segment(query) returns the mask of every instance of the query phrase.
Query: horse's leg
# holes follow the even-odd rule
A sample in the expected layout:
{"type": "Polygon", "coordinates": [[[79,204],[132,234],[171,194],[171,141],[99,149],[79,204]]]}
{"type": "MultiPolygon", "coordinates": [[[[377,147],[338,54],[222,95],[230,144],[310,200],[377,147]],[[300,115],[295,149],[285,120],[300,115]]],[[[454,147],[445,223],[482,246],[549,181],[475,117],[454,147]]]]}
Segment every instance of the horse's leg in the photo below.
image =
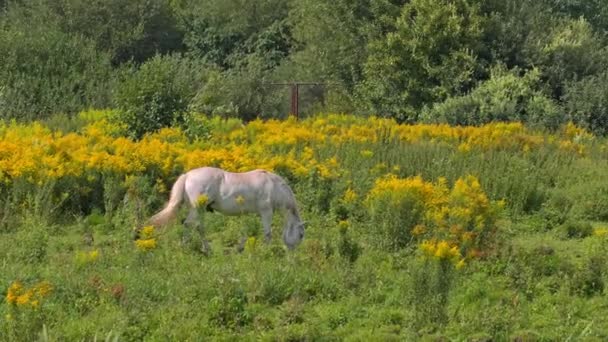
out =
{"type": "Polygon", "coordinates": [[[202,240],[201,245],[201,251],[207,256],[210,252],[210,248],[208,243],[205,238],[204,229],[204,224],[203,220],[199,219],[199,215],[198,210],[200,209],[194,208],[191,208],[188,216],[186,222],[190,224],[190,226],[195,226],[202,240]]]}
{"type": "Polygon", "coordinates": [[[271,229],[272,220],[273,216],[273,210],[271,209],[264,209],[260,211],[260,215],[264,230],[265,242],[268,243],[271,241],[272,234],[271,229]]]}
{"type": "MultiPolygon", "coordinates": [[[[201,250],[204,254],[208,255],[210,251],[210,248],[207,241],[205,240],[204,231],[204,223],[199,217],[198,209],[193,206],[190,210],[188,215],[184,222],[189,228],[195,227],[199,233],[201,237],[202,242],[201,243],[201,250]]],[[[185,234],[182,242],[187,242],[185,234]]]]}
{"type": "Polygon", "coordinates": [[[209,255],[211,251],[210,247],[206,239],[205,240],[204,225],[200,220],[196,227],[201,237],[202,242],[201,243],[201,250],[205,255],[209,255]]]}
{"type": "Polygon", "coordinates": [[[195,208],[190,208],[188,215],[184,221],[183,220],[183,224],[187,227],[186,228],[182,237],[182,244],[186,246],[189,241],[189,240],[191,233],[191,229],[196,225],[199,223],[199,219],[197,209],[195,208]]]}

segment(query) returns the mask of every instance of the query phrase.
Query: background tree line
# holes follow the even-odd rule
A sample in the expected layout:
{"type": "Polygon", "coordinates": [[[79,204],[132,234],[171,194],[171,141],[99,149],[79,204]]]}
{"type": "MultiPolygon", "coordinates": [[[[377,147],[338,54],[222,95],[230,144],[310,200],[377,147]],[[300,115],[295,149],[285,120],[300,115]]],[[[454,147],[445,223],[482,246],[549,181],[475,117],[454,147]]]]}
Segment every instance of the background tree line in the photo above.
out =
{"type": "Polygon", "coordinates": [[[284,117],[289,110],[288,91],[268,84],[277,81],[319,81],[331,84],[325,93],[314,87],[303,91],[307,112],[330,111],[391,117],[401,122],[425,121],[458,124],[480,124],[497,120],[518,120],[550,129],[570,120],[599,134],[608,134],[608,36],[608,2],[601,0],[157,0],[0,0],[0,117],[7,119],[44,119],[58,113],[70,116],[85,108],[115,108],[135,137],[168,124],[182,123],[190,112],[236,116],[246,120],[256,117],[284,117]]]}

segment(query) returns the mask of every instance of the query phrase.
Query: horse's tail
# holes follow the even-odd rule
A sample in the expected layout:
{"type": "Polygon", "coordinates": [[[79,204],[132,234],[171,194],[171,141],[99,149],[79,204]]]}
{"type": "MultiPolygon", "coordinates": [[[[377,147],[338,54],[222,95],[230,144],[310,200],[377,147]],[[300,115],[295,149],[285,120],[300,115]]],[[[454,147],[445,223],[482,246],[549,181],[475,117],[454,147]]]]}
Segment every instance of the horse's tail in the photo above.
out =
{"type": "Polygon", "coordinates": [[[154,226],[162,226],[168,223],[175,215],[179,206],[182,201],[184,196],[185,182],[187,177],[186,174],[182,174],[176,181],[173,186],[171,192],[170,198],[164,209],[159,212],[150,218],[149,223],[154,226]]]}

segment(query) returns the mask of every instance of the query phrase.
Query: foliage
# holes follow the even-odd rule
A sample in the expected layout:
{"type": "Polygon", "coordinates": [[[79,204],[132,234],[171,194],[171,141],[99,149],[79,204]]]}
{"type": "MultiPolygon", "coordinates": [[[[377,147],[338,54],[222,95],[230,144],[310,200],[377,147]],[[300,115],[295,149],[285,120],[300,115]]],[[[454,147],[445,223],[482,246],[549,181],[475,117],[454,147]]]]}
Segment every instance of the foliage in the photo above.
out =
{"type": "Polygon", "coordinates": [[[132,61],[138,63],[142,63],[158,54],[163,54],[180,51],[182,47],[182,33],[178,26],[176,18],[170,0],[138,0],[125,2],[119,0],[99,1],[92,4],[86,1],[72,0],[61,0],[59,1],[48,1],[51,11],[57,16],[61,30],[72,35],[85,37],[93,42],[99,51],[104,51],[110,54],[112,63],[116,65],[132,61]]]}
{"type": "MultiPolygon", "coordinates": [[[[109,105],[111,96],[110,90],[114,82],[109,56],[105,53],[96,51],[94,45],[88,40],[78,36],[71,36],[60,31],[55,27],[44,28],[36,26],[32,27],[27,22],[17,25],[0,27],[0,90],[0,116],[5,119],[19,119],[23,120],[42,119],[59,112],[74,114],[88,106],[105,107],[109,105]]],[[[5,20],[12,19],[12,11],[5,20]]]]}
{"type": "MultiPolygon", "coordinates": [[[[601,99],[607,60],[606,19],[607,7],[598,1],[533,1],[461,0],[456,1],[402,0],[313,1],[175,0],[98,1],[93,3],[82,0],[38,0],[5,2],[0,19],[0,57],[5,62],[0,68],[0,113],[4,118],[41,119],[63,113],[70,116],[85,108],[107,108],[113,104],[123,106],[129,97],[137,97],[136,84],[146,83],[143,71],[160,58],[173,60],[165,64],[189,65],[190,74],[157,70],[171,87],[188,80],[187,93],[155,91],[139,96],[154,104],[154,122],[169,121],[175,106],[206,114],[240,118],[247,121],[257,118],[284,118],[290,109],[289,82],[300,81],[322,83],[300,88],[299,112],[304,116],[320,111],[345,112],[396,118],[399,122],[415,122],[421,118],[441,121],[479,123],[495,120],[519,120],[553,130],[568,119],[599,134],[606,132],[601,99]]],[[[137,136],[160,125],[148,123],[132,134],[137,136]]]]}
{"type": "Polygon", "coordinates": [[[364,68],[365,79],[359,91],[368,110],[377,115],[393,117],[401,121],[414,121],[417,117],[417,112],[424,104],[443,100],[449,96],[458,94],[470,87],[479,67],[476,62],[484,20],[477,5],[466,1],[442,1],[414,0],[403,6],[400,17],[397,19],[394,32],[389,32],[386,37],[374,42],[370,46],[370,52],[364,68]]]}
{"type": "Polygon", "coordinates": [[[603,73],[584,78],[579,81],[570,83],[567,87],[564,95],[565,105],[571,115],[572,121],[598,134],[604,134],[608,133],[606,123],[608,120],[608,107],[605,101],[608,88],[608,74],[604,72],[603,73]]]}
{"type": "Polygon", "coordinates": [[[116,103],[120,112],[117,118],[120,123],[124,124],[131,137],[140,138],[147,133],[153,132],[173,124],[181,124],[189,103],[201,85],[202,79],[201,70],[196,68],[194,63],[176,56],[170,57],[157,56],[144,64],[137,70],[130,75],[121,83],[116,96],[116,103]]]}
{"type": "Polygon", "coordinates": [[[447,123],[453,125],[476,125],[499,121],[520,121],[554,130],[563,124],[565,119],[560,107],[539,89],[541,75],[538,70],[532,70],[521,76],[515,71],[506,71],[502,67],[492,69],[490,78],[482,83],[467,95],[450,98],[443,102],[436,105],[422,113],[422,120],[447,123]]]}

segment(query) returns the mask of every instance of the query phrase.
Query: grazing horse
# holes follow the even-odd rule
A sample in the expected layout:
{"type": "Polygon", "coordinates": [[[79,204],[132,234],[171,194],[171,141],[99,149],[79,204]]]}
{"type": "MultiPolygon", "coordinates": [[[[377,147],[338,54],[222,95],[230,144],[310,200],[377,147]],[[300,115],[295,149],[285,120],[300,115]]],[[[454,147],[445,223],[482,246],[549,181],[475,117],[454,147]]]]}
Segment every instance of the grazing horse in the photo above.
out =
{"type": "Polygon", "coordinates": [[[162,226],[168,223],[176,214],[181,203],[185,199],[189,205],[189,214],[183,223],[196,226],[203,240],[201,248],[204,252],[209,252],[209,247],[204,237],[204,229],[203,224],[199,217],[199,207],[203,206],[208,211],[216,211],[226,215],[234,216],[246,214],[256,213],[260,216],[264,229],[265,239],[268,243],[271,238],[271,226],[274,210],[282,210],[287,218],[283,234],[283,240],[288,249],[293,249],[300,243],[304,236],[304,228],[305,224],[300,218],[295,197],[291,189],[281,177],[268,171],[258,170],[240,173],[228,172],[218,168],[210,167],[202,167],[190,171],[178,177],[172,188],[170,198],[164,209],[150,218],[149,223],[154,226],[162,226]]]}

